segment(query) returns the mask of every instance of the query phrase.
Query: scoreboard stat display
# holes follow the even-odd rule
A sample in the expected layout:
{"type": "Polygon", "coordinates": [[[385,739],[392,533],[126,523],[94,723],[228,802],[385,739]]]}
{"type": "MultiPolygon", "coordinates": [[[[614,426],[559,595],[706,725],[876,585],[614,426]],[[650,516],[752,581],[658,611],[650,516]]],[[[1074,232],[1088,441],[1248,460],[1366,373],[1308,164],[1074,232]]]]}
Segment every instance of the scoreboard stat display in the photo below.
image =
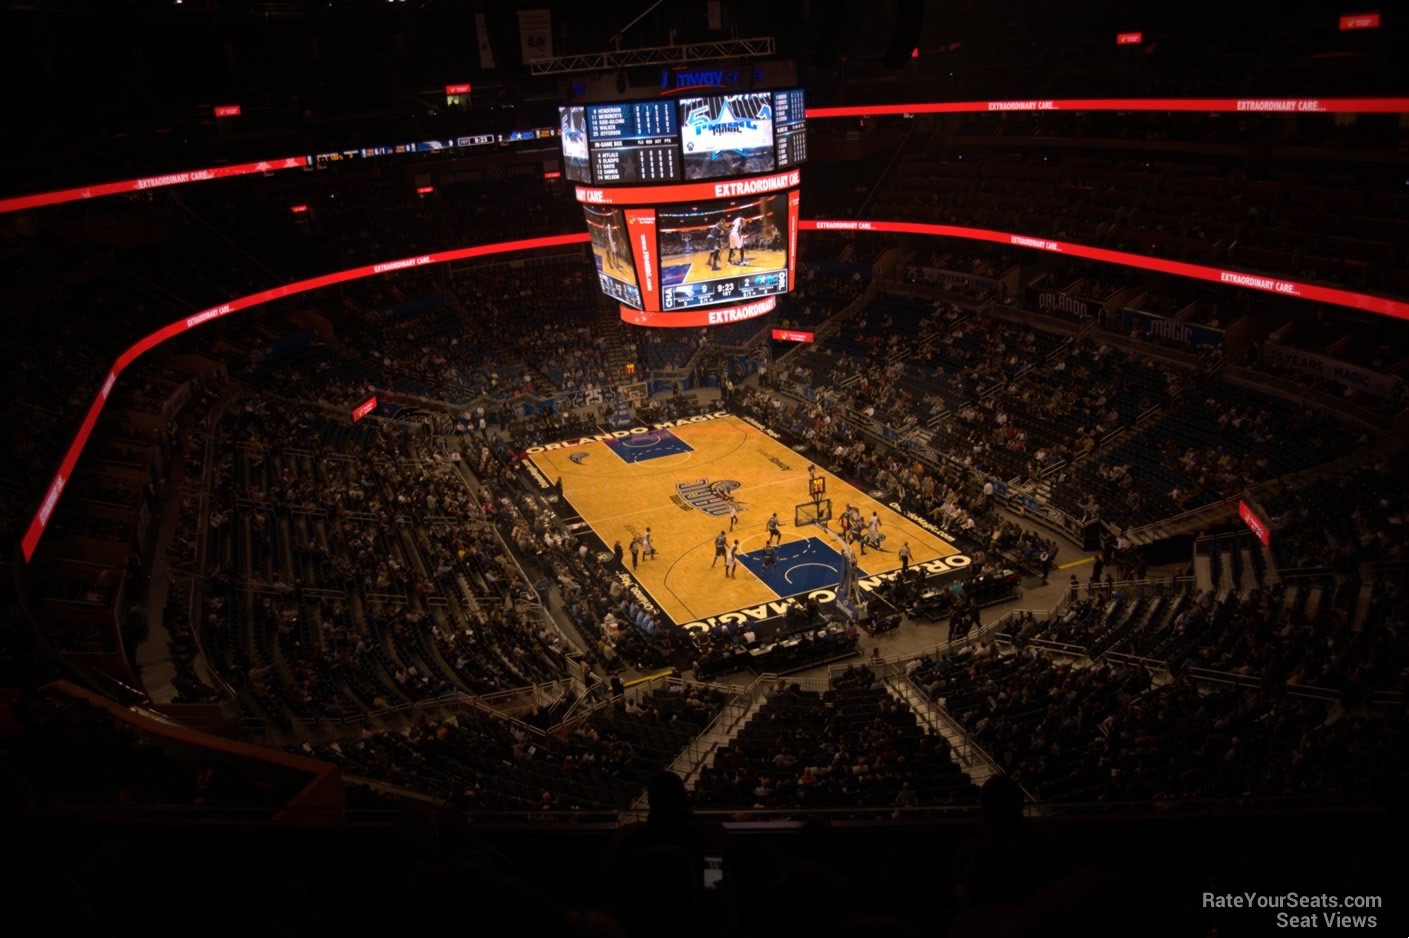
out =
{"type": "Polygon", "coordinates": [[[676,142],[678,137],[674,101],[589,105],[586,110],[590,164],[593,178],[600,183],[674,181],[680,179],[680,164],[676,142]]]}
{"type": "Polygon", "coordinates": [[[775,158],[778,169],[799,165],[806,160],[805,112],[803,94],[801,89],[774,93],[775,158]]]}

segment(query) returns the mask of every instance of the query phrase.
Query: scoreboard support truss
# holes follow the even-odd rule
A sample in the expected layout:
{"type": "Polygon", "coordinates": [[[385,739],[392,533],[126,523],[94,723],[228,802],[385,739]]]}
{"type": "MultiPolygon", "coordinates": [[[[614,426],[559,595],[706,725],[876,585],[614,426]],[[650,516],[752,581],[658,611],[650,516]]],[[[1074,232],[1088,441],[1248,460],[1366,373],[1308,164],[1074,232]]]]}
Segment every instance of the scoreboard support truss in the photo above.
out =
{"type": "Polygon", "coordinates": [[[585,54],[549,57],[529,60],[530,71],[533,76],[570,74],[578,72],[605,71],[642,66],[671,65],[748,58],[772,58],[776,53],[775,37],[763,36],[679,45],[612,50],[585,54]]]}

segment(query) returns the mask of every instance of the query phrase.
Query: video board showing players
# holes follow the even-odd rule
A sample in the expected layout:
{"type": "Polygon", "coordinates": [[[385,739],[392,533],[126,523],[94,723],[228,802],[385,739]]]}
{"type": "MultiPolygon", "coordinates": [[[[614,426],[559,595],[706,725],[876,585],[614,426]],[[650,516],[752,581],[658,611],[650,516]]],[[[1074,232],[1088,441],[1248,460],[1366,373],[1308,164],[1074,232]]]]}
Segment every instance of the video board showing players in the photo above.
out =
{"type": "Polygon", "coordinates": [[[680,177],[677,127],[675,109],[671,101],[647,101],[591,105],[586,110],[589,148],[593,181],[598,184],[678,181],[680,177]]]}
{"type": "Polygon", "coordinates": [[[658,207],[657,212],[657,238],[661,291],[660,307],[663,312],[724,303],[739,303],[788,291],[788,191],[761,196],[705,203],[695,206],[658,207]]]}
{"type": "Polygon", "coordinates": [[[640,309],[643,304],[632,258],[623,211],[619,209],[604,209],[584,206],[593,257],[601,288],[604,293],[624,304],[640,309]]]}
{"type": "Polygon", "coordinates": [[[803,89],[773,92],[776,164],[778,169],[789,168],[803,163],[806,159],[805,106],[803,89]]]}
{"type": "Polygon", "coordinates": [[[764,91],[724,95],[682,98],[678,102],[685,178],[690,180],[707,179],[762,173],[775,170],[774,103],[772,92],[764,91]]]}
{"type": "Polygon", "coordinates": [[[561,145],[564,162],[564,173],[567,179],[578,182],[591,183],[589,167],[589,154],[585,108],[580,106],[559,107],[560,115],[560,133],[561,145]]]}

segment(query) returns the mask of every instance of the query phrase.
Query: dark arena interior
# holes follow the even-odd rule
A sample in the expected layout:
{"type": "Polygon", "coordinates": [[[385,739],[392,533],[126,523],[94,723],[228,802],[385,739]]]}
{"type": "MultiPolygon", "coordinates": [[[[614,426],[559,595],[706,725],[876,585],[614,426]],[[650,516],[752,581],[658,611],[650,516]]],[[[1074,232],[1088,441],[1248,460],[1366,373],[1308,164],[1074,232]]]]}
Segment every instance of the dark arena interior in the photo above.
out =
{"type": "Polygon", "coordinates": [[[936,936],[1406,934],[1405,792],[1409,792],[1409,35],[1405,5],[1373,0],[1223,3],[746,0],[3,0],[5,138],[0,203],[5,395],[0,715],[5,931],[18,935],[936,936]]]}

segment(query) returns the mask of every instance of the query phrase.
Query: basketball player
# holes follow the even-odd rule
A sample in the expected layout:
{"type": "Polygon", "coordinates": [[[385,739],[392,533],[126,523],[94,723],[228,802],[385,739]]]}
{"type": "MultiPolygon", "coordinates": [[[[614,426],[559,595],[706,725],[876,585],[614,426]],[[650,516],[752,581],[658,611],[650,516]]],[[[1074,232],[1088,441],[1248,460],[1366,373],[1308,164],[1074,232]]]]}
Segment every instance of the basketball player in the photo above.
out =
{"type": "Polygon", "coordinates": [[[725,532],[721,531],[715,540],[715,554],[710,567],[713,568],[720,558],[726,555],[727,540],[725,532]]]}
{"type": "Polygon", "coordinates": [[[868,537],[874,549],[880,550],[881,536],[880,530],[881,524],[877,511],[873,511],[869,519],[867,527],[868,537]]]}
{"type": "Polygon", "coordinates": [[[618,235],[614,221],[609,220],[605,226],[607,247],[606,254],[606,264],[609,269],[614,270],[618,269],[618,235]]]}
{"type": "Polygon", "coordinates": [[[651,529],[646,527],[642,536],[642,551],[643,555],[648,555],[650,559],[655,559],[656,551],[652,541],[651,529]]]}
{"type": "Polygon", "coordinates": [[[735,500],[731,498],[727,500],[729,523],[729,529],[732,533],[737,524],[737,504],[735,500]]]}
{"type": "Polygon", "coordinates": [[[746,223],[743,214],[738,214],[732,220],[729,230],[729,251],[728,262],[735,265],[734,254],[738,250],[738,260],[736,265],[745,267],[746,263],[744,252],[744,239],[743,228],[746,223]]]}
{"type": "Polygon", "coordinates": [[[767,544],[771,545],[775,539],[781,544],[781,535],[777,513],[774,511],[766,523],[768,534],[767,544]]]}
{"type": "Polygon", "coordinates": [[[724,222],[721,218],[716,224],[710,227],[706,234],[706,245],[709,252],[707,260],[712,270],[716,271],[720,270],[719,260],[721,242],[725,235],[724,222]]]}
{"type": "Polygon", "coordinates": [[[684,249],[684,254],[688,256],[691,252],[692,233],[685,231],[682,236],[684,249]]]}
{"type": "Polygon", "coordinates": [[[735,570],[737,562],[738,540],[736,539],[733,543],[726,548],[725,561],[725,565],[724,569],[726,578],[735,578],[735,570]]]}

